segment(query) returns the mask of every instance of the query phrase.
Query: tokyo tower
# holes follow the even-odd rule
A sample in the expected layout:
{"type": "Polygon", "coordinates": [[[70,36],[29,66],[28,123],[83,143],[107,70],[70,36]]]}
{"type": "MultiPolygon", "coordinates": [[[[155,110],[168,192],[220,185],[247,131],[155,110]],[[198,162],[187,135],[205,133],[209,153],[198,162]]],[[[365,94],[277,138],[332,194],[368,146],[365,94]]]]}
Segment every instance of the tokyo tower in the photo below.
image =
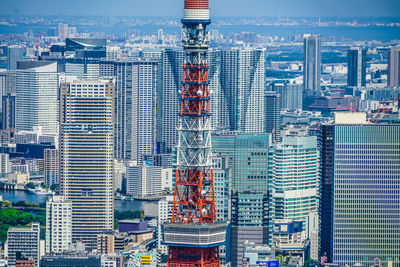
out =
{"type": "Polygon", "coordinates": [[[176,150],[176,169],[173,206],[172,211],[172,221],[162,226],[162,233],[163,243],[168,246],[168,267],[180,267],[199,266],[220,267],[219,246],[225,243],[226,227],[225,223],[217,221],[216,216],[214,182],[211,161],[212,146],[211,141],[211,126],[210,93],[208,83],[208,73],[207,52],[209,45],[207,27],[211,22],[210,17],[209,0],[185,0],[184,19],[182,19],[183,29],[183,38],[182,42],[186,57],[184,65],[182,90],[180,92],[180,99],[181,103],[179,112],[180,118],[178,130],[178,138],[176,150]]]}

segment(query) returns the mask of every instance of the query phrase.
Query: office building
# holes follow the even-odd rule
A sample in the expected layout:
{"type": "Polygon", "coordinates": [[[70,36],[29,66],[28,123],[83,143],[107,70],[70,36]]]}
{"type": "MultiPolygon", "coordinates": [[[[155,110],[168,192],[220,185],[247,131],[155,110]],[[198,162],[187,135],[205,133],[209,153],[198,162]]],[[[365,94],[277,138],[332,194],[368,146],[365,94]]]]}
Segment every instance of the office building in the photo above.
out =
{"type": "Polygon", "coordinates": [[[68,255],[70,254],[62,255],[64,254],[57,255],[53,255],[45,256],[41,259],[40,264],[41,267],[83,267],[81,266],[90,267],[105,267],[102,264],[101,256],[97,255],[90,255],[75,253],[77,254],[68,255]]]}
{"type": "Polygon", "coordinates": [[[215,202],[216,204],[216,215],[218,220],[225,221],[231,221],[231,202],[232,186],[231,181],[232,171],[229,167],[229,157],[226,155],[220,155],[211,158],[214,177],[215,202]]]}
{"type": "Polygon", "coordinates": [[[274,141],[279,141],[280,135],[281,113],[280,102],[281,104],[280,95],[275,92],[266,92],[265,95],[265,105],[264,120],[265,118],[264,125],[265,129],[264,130],[265,133],[271,133],[274,141]]]}
{"type": "Polygon", "coordinates": [[[162,191],[162,168],[155,166],[149,166],[145,164],[141,166],[129,166],[127,169],[127,176],[126,181],[127,195],[130,195],[144,197],[149,196],[160,195],[162,191]]]}
{"type": "Polygon", "coordinates": [[[66,42],[65,49],[67,51],[74,52],[79,51],[86,52],[85,57],[98,58],[98,59],[102,58],[106,58],[106,50],[107,40],[103,38],[66,38],[66,42]]]}
{"type": "Polygon", "coordinates": [[[46,253],[57,253],[71,249],[72,241],[72,203],[62,196],[54,196],[46,202],[46,253]]]}
{"type": "Polygon", "coordinates": [[[274,156],[272,160],[273,168],[273,179],[272,179],[274,191],[273,196],[275,200],[275,219],[288,219],[298,221],[303,221],[305,225],[310,212],[318,212],[319,180],[317,136],[298,136],[300,137],[285,136],[282,141],[274,146],[274,156]]]}
{"type": "Polygon", "coordinates": [[[388,86],[391,87],[400,87],[400,47],[391,47],[388,58],[388,86]]]}
{"type": "Polygon", "coordinates": [[[280,106],[281,110],[301,110],[303,105],[302,104],[302,98],[303,88],[301,85],[295,84],[281,83],[283,84],[271,84],[269,87],[270,90],[275,92],[280,95],[280,106]]]}
{"type": "Polygon", "coordinates": [[[232,130],[238,130],[247,133],[262,133],[264,130],[264,109],[265,49],[231,49],[231,50],[221,50],[221,60],[220,79],[221,87],[219,105],[220,128],[224,128],[232,130]]]}
{"type": "Polygon", "coordinates": [[[61,83],[60,90],[60,116],[61,131],[60,136],[60,167],[61,191],[72,203],[72,234],[73,242],[82,240],[88,249],[96,249],[97,235],[113,229],[113,157],[114,139],[113,100],[114,83],[109,80],[85,81],[77,80],[72,82],[61,83]]]}
{"type": "Polygon", "coordinates": [[[157,204],[158,210],[158,246],[157,250],[159,255],[163,254],[167,255],[168,253],[168,247],[164,245],[161,243],[162,239],[161,232],[161,226],[163,223],[171,221],[172,215],[173,199],[173,195],[168,195],[162,199],[158,201],[158,206],[157,204]]]}
{"type": "Polygon", "coordinates": [[[114,235],[110,234],[99,234],[97,237],[97,254],[102,255],[114,254],[114,235]]]}
{"type": "Polygon", "coordinates": [[[212,135],[213,151],[213,164],[219,166],[216,171],[219,176],[215,176],[214,180],[217,187],[224,187],[224,189],[218,189],[219,195],[216,194],[216,199],[220,216],[231,218],[231,235],[230,246],[232,266],[237,266],[243,257],[243,245],[246,240],[253,242],[259,245],[268,244],[268,186],[269,156],[271,141],[271,134],[251,134],[229,133],[216,133],[212,135]]]}
{"type": "MultiPolygon", "coordinates": [[[[315,233],[318,229],[319,223],[315,224],[313,220],[319,220],[315,217],[319,210],[319,187],[320,183],[319,164],[319,155],[316,136],[300,136],[284,136],[282,142],[275,145],[273,151],[271,159],[271,172],[269,188],[272,201],[269,202],[270,210],[269,225],[272,226],[275,220],[285,220],[302,221],[305,228],[304,234],[306,235],[303,239],[310,238],[311,232],[315,233]]],[[[317,236],[313,249],[318,252],[319,245],[317,236]]]]}
{"type": "Polygon", "coordinates": [[[400,233],[399,229],[400,221],[400,124],[366,124],[366,114],[358,113],[343,114],[337,113],[333,133],[333,204],[332,224],[333,228],[332,251],[333,262],[342,265],[352,265],[359,263],[364,266],[371,266],[378,258],[383,266],[400,266],[400,233]]]}
{"type": "Polygon", "coordinates": [[[9,154],[5,153],[0,153],[0,174],[5,174],[10,173],[10,167],[9,154]]]}
{"type": "Polygon", "coordinates": [[[24,52],[24,47],[18,46],[9,46],[7,52],[7,69],[10,70],[16,70],[17,68],[17,62],[22,60],[24,52]]]}
{"type": "Polygon", "coordinates": [[[348,64],[347,68],[348,66],[347,84],[348,86],[357,87],[365,87],[366,83],[366,56],[367,52],[365,48],[353,48],[349,50],[348,51],[348,56],[347,54],[348,64]]]}
{"type": "Polygon", "coordinates": [[[332,217],[333,183],[333,125],[329,124],[321,125],[320,132],[319,144],[320,148],[320,164],[321,182],[321,186],[320,217],[320,241],[321,239],[320,248],[320,256],[326,256],[328,261],[328,262],[332,262],[331,246],[332,242],[332,227],[331,223],[332,217]]]}
{"type": "Polygon", "coordinates": [[[232,266],[239,266],[244,255],[244,245],[246,241],[255,243],[257,246],[267,245],[269,236],[268,221],[268,196],[261,193],[252,193],[234,193],[232,197],[232,205],[231,238],[231,258],[232,266]]]}
{"type": "Polygon", "coordinates": [[[216,133],[212,135],[213,151],[216,156],[223,156],[227,157],[229,168],[233,170],[232,177],[232,190],[235,192],[267,192],[268,178],[268,155],[271,142],[271,134],[243,134],[234,132],[232,133],[216,133]]]}
{"type": "Polygon", "coordinates": [[[99,71],[100,73],[99,66],[99,61],[94,59],[76,58],[70,58],[72,59],[67,59],[65,65],[65,74],[68,76],[75,76],[79,78],[80,79],[86,79],[95,80],[99,78],[99,71]]]}
{"type": "Polygon", "coordinates": [[[75,76],[81,79],[88,79],[95,80],[99,78],[100,70],[100,60],[105,59],[107,54],[106,49],[106,39],[86,38],[67,38],[66,41],[65,51],[70,54],[72,53],[75,57],[66,59],[65,70],[66,75],[71,76],[75,76]]]}
{"type": "Polygon", "coordinates": [[[15,122],[17,131],[32,131],[34,127],[38,126],[43,128],[43,133],[57,135],[58,131],[58,84],[57,63],[42,61],[37,61],[33,62],[18,62],[17,81],[16,108],[16,117],[15,122]]]}
{"type": "Polygon", "coordinates": [[[8,262],[9,266],[15,266],[16,262],[17,254],[22,254],[29,259],[32,259],[35,263],[35,267],[39,267],[40,247],[40,223],[32,223],[30,227],[13,227],[8,229],[7,234],[7,242],[6,242],[8,258],[8,262]]]}
{"type": "Polygon", "coordinates": [[[244,258],[243,267],[249,267],[260,266],[260,263],[267,265],[276,266],[271,264],[277,264],[275,256],[275,251],[273,250],[268,246],[264,245],[256,245],[255,243],[246,241],[244,245],[244,258]]]}
{"type": "Polygon", "coordinates": [[[131,122],[132,142],[132,160],[138,162],[136,163],[141,164],[143,160],[143,155],[148,154],[154,154],[156,151],[156,119],[158,107],[156,106],[162,103],[157,103],[156,98],[157,88],[159,80],[157,76],[158,74],[158,64],[154,61],[137,61],[133,63],[132,70],[132,117],[130,118],[131,122]]]}
{"type": "Polygon", "coordinates": [[[2,117],[1,125],[1,129],[5,130],[8,129],[15,129],[15,121],[16,97],[12,95],[8,94],[9,95],[3,95],[2,98],[2,110],[1,119],[2,117]]]}
{"type": "Polygon", "coordinates": [[[306,90],[320,91],[321,75],[321,36],[317,35],[305,34],[304,37],[304,78],[303,82],[304,88],[306,90]]]}
{"type": "Polygon", "coordinates": [[[44,177],[45,185],[51,186],[51,185],[55,184],[59,184],[59,150],[57,149],[45,149],[44,152],[44,177]]]}
{"type": "MultiPolygon", "coordinates": [[[[1,69],[0,70],[0,97],[1,97],[7,94],[6,92],[7,90],[7,70],[1,69]]],[[[0,109],[1,111],[2,109],[2,104],[1,102],[0,109]]],[[[0,50],[1,52],[1,47],[0,50]]]]}
{"type": "Polygon", "coordinates": [[[273,224],[273,228],[272,241],[274,248],[276,254],[280,255],[284,255],[289,262],[288,263],[289,266],[302,266],[310,257],[310,244],[309,239],[305,238],[304,231],[305,233],[304,225],[302,221],[285,220],[276,220],[273,224]]]}

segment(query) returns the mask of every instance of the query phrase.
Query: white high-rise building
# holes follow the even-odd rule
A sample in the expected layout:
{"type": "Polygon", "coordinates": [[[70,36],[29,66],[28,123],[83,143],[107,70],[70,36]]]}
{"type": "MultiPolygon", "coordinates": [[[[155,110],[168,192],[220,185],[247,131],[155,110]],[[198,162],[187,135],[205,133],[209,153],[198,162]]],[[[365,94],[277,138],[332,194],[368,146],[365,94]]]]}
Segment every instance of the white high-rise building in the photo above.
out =
{"type": "Polygon", "coordinates": [[[221,73],[220,77],[221,89],[219,103],[219,113],[220,120],[219,124],[221,128],[227,128],[231,130],[238,130],[247,133],[262,133],[264,130],[264,111],[265,55],[265,49],[252,49],[234,49],[221,51],[221,73]]]}
{"type": "MultiPolygon", "coordinates": [[[[158,233],[162,232],[161,227],[162,224],[166,222],[170,222],[172,217],[173,197],[173,195],[167,195],[166,197],[158,201],[158,233]]],[[[162,235],[160,234],[158,236],[158,254],[163,254],[167,255],[168,253],[168,247],[164,245],[163,246],[161,242],[162,240],[162,235]]]]}
{"type": "Polygon", "coordinates": [[[54,196],[48,200],[46,204],[46,253],[54,252],[56,253],[69,250],[72,244],[72,203],[62,196],[54,196]]]}
{"type": "Polygon", "coordinates": [[[0,153],[0,174],[5,174],[10,172],[10,165],[9,158],[9,154],[5,153],[0,153]]]}
{"type": "Polygon", "coordinates": [[[162,167],[154,166],[142,165],[144,166],[129,166],[127,169],[127,180],[126,185],[127,191],[127,195],[131,195],[143,197],[147,196],[160,195],[162,191],[162,167]]]}
{"type": "Polygon", "coordinates": [[[314,222],[319,219],[314,217],[319,208],[319,187],[320,179],[318,159],[319,158],[317,142],[317,137],[313,136],[298,136],[288,137],[283,137],[283,141],[274,146],[271,161],[272,171],[270,179],[270,183],[271,195],[273,199],[270,204],[270,220],[285,220],[302,221],[305,227],[304,238],[308,238],[311,230],[316,231],[315,224],[309,225],[310,221],[314,222]]]}
{"type": "Polygon", "coordinates": [[[16,129],[19,131],[32,131],[35,126],[41,126],[43,129],[43,133],[48,134],[57,135],[58,131],[58,85],[57,62],[52,62],[41,61],[37,62],[19,62],[17,74],[17,86],[16,109],[16,129]]]}
{"type": "Polygon", "coordinates": [[[162,103],[157,103],[156,99],[156,95],[158,83],[158,63],[154,61],[145,61],[137,61],[133,63],[132,70],[132,121],[131,125],[132,137],[132,160],[140,164],[142,163],[142,156],[146,154],[148,155],[156,153],[156,127],[157,105],[162,103]]]}
{"type": "Polygon", "coordinates": [[[96,248],[97,235],[113,229],[113,183],[114,131],[113,108],[114,101],[113,97],[114,85],[113,81],[107,80],[88,81],[83,79],[77,81],[61,83],[60,89],[61,111],[60,121],[61,125],[60,142],[60,167],[61,189],[63,195],[72,202],[72,234],[73,242],[82,240],[88,248],[96,248]]]}

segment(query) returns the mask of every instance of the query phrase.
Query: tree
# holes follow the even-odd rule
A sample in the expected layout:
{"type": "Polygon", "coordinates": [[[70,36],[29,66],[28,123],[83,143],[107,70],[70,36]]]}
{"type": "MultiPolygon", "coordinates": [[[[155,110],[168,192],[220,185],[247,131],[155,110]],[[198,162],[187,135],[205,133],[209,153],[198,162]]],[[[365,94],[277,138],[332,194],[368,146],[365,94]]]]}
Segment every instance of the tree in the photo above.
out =
{"type": "Polygon", "coordinates": [[[11,206],[11,202],[7,200],[6,201],[2,201],[4,202],[2,203],[4,207],[8,207],[11,206]]]}
{"type": "Polygon", "coordinates": [[[25,186],[30,189],[35,189],[36,186],[35,185],[33,182],[28,182],[25,186]]]}
{"type": "Polygon", "coordinates": [[[309,267],[311,264],[315,264],[319,262],[318,261],[311,259],[307,259],[304,264],[303,266],[305,267],[309,267]]]}
{"type": "Polygon", "coordinates": [[[50,186],[50,190],[53,191],[57,190],[59,187],[59,185],[57,184],[53,184],[50,186]]]}

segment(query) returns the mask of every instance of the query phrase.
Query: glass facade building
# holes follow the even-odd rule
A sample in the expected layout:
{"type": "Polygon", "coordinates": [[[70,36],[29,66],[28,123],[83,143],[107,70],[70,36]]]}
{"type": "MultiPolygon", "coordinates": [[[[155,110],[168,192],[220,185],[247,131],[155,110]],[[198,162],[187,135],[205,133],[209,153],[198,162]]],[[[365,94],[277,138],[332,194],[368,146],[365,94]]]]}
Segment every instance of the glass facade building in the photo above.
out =
{"type": "Polygon", "coordinates": [[[364,266],[371,266],[377,257],[384,266],[390,262],[395,266],[400,266],[400,124],[386,124],[374,125],[361,124],[359,125],[335,125],[334,132],[334,164],[333,169],[334,173],[333,186],[333,215],[332,219],[333,229],[332,250],[334,263],[342,265],[360,263],[364,266]]]}
{"type": "MultiPolygon", "coordinates": [[[[272,227],[274,220],[285,220],[302,221],[307,228],[309,219],[311,213],[318,213],[319,203],[319,186],[320,182],[317,140],[317,136],[303,136],[301,137],[284,137],[282,142],[274,146],[271,158],[270,193],[273,201],[270,201],[270,226],[272,227]]],[[[307,229],[310,231],[315,229],[307,229]]]]}

